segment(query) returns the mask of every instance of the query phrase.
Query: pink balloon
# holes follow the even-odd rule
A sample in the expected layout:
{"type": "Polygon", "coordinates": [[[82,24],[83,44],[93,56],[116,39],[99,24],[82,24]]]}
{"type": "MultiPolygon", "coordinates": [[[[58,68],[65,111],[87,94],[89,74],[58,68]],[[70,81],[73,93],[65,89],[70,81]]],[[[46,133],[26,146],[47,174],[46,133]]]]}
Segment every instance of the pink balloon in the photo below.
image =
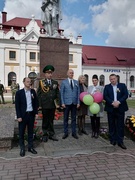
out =
{"type": "Polygon", "coordinates": [[[103,98],[103,94],[100,92],[96,92],[96,93],[92,95],[94,99],[94,102],[98,103],[102,102],[103,98]]]}
{"type": "Polygon", "coordinates": [[[81,93],[80,94],[80,101],[83,101],[83,97],[89,93],[87,92],[83,92],[81,93]]]}

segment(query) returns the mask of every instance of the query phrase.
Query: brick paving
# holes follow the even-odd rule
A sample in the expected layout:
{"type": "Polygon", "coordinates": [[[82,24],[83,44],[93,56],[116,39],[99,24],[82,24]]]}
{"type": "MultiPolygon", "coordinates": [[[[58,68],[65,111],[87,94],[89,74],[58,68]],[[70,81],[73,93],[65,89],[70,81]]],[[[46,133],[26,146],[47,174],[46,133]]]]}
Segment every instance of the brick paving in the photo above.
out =
{"type": "Polygon", "coordinates": [[[85,154],[72,156],[51,158],[47,157],[32,157],[18,158],[10,160],[0,158],[0,180],[25,180],[29,179],[36,180],[87,180],[91,179],[96,180],[117,180],[121,179],[130,180],[135,180],[135,158],[134,153],[132,153],[135,149],[124,151],[120,150],[120,149],[113,153],[97,152],[90,154],[85,154]]]}
{"type": "MultiPolygon", "coordinates": [[[[127,150],[123,150],[116,145],[115,147],[109,144],[109,142],[100,137],[97,139],[91,138],[90,134],[87,137],[86,135],[80,136],[78,140],[74,139],[70,134],[68,138],[64,140],[62,138],[63,133],[63,129],[59,127],[55,126],[56,134],[59,140],[60,141],[56,142],[50,140],[46,143],[41,142],[35,143],[35,147],[38,152],[38,155],[33,155],[26,150],[26,156],[22,158],[19,155],[19,147],[14,147],[10,150],[6,151],[0,150],[0,180],[124,180],[135,180],[135,142],[132,141],[126,138],[124,142],[128,149],[127,150]]],[[[87,131],[90,133],[90,127],[88,123],[87,127],[87,131]]]]}

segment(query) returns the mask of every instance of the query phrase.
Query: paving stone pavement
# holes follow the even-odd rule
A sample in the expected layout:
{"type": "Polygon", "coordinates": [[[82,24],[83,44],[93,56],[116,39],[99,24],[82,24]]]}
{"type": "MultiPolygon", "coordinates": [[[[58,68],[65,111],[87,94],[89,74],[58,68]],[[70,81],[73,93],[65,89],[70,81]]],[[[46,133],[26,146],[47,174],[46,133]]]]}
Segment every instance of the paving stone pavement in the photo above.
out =
{"type": "MultiPolygon", "coordinates": [[[[50,140],[46,143],[40,142],[35,142],[35,147],[38,152],[38,155],[33,155],[26,150],[26,156],[22,158],[19,155],[19,146],[14,146],[11,150],[5,151],[0,151],[0,180],[92,180],[119,180],[123,179],[128,180],[135,180],[135,143],[126,137],[124,141],[127,148],[127,150],[123,150],[119,147],[110,145],[108,141],[100,137],[97,139],[91,137],[90,133],[91,131],[90,126],[88,123],[86,129],[89,134],[87,137],[86,135],[80,136],[78,140],[74,139],[70,134],[68,138],[64,140],[62,139],[63,131],[61,127],[56,124],[55,127],[56,134],[59,140],[58,142],[50,140]]],[[[127,115],[131,115],[135,110],[131,108],[127,115]]],[[[1,117],[3,111],[1,109],[1,117]]],[[[9,114],[11,115],[11,111],[9,114]]]]}

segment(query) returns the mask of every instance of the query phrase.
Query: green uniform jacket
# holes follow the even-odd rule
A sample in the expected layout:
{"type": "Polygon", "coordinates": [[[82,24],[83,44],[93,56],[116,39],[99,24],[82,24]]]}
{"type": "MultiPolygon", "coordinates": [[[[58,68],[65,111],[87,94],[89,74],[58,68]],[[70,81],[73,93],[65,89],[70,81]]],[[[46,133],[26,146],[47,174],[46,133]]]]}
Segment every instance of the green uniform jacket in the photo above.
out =
{"type": "Polygon", "coordinates": [[[37,95],[39,102],[39,107],[42,107],[42,109],[51,109],[56,108],[56,104],[59,105],[59,96],[60,98],[59,91],[58,82],[52,79],[51,81],[51,85],[49,85],[46,79],[41,80],[39,82],[39,86],[37,90],[37,95]]]}
{"type": "Polygon", "coordinates": [[[15,95],[16,91],[18,91],[18,85],[16,84],[12,84],[10,88],[13,94],[14,93],[15,95]]]}

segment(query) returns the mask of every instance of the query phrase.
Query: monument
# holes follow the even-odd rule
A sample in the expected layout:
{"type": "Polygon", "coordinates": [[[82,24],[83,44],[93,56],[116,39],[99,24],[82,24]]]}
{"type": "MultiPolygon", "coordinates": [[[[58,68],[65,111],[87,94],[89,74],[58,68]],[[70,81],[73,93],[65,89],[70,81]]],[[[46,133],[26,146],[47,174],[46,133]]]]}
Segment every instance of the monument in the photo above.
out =
{"type": "Polygon", "coordinates": [[[60,0],[43,0],[41,8],[41,24],[43,25],[46,32],[47,36],[59,37],[58,29],[59,27],[59,23],[62,19],[61,15],[61,11],[60,4],[61,4],[60,0]]]}
{"type": "Polygon", "coordinates": [[[69,67],[69,40],[65,38],[62,38],[60,32],[59,27],[59,23],[61,19],[61,15],[60,0],[44,0],[42,1],[41,12],[41,23],[43,26],[45,30],[45,37],[39,37],[38,43],[40,48],[40,77],[43,78],[44,78],[43,69],[47,64],[50,64],[54,66],[55,67],[54,78],[58,80],[59,81],[66,78],[67,76],[67,71],[69,67]]]}

